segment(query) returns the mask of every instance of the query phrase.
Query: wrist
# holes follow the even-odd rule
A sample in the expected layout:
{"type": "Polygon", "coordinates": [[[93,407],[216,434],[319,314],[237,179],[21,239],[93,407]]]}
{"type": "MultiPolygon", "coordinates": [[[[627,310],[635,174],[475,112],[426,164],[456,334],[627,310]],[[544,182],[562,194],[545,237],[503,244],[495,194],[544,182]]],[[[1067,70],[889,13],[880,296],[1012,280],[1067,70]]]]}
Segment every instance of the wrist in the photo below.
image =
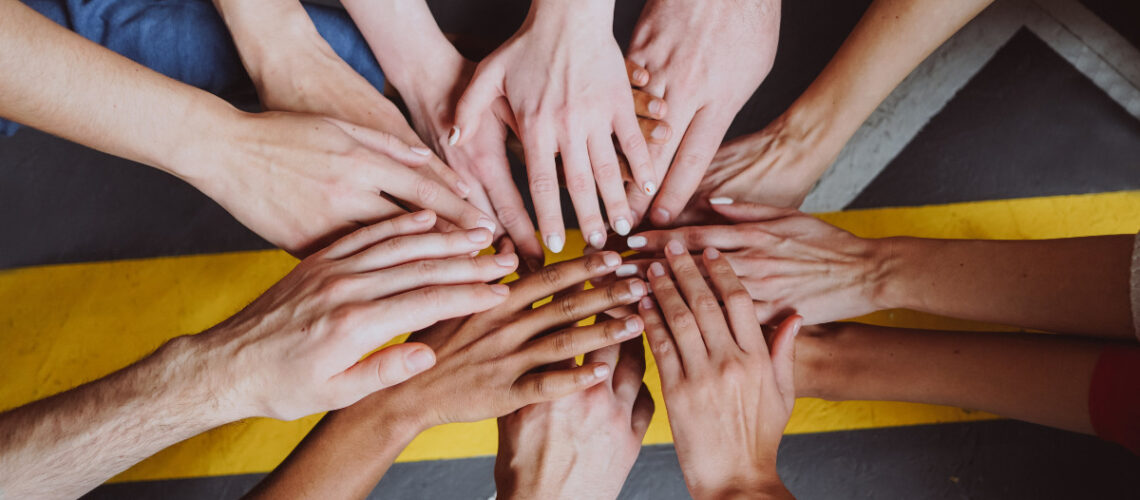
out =
{"type": "Polygon", "coordinates": [[[691,489],[692,497],[697,500],[710,499],[708,500],[745,499],[753,500],[758,499],[783,499],[792,498],[791,493],[786,488],[780,479],[774,468],[769,471],[753,474],[751,478],[740,479],[715,485],[707,488],[691,489]]]}
{"type": "Polygon", "coordinates": [[[257,131],[249,122],[250,115],[211,95],[202,93],[201,99],[190,105],[178,124],[177,134],[156,160],[159,168],[183,180],[217,201],[221,201],[219,190],[227,173],[223,164],[239,153],[236,147],[242,139],[257,131]]]}
{"type": "Polygon", "coordinates": [[[174,338],[164,344],[145,362],[151,369],[146,376],[157,385],[156,393],[169,400],[167,403],[178,409],[179,417],[190,423],[186,427],[194,429],[194,434],[252,416],[233,403],[242,400],[231,393],[234,383],[216,383],[230,371],[215,365],[210,352],[203,346],[203,337],[199,335],[188,335],[174,338]]]}
{"type": "Polygon", "coordinates": [[[543,26],[552,27],[557,26],[559,30],[568,28],[573,30],[586,29],[591,30],[601,28],[612,34],[615,5],[615,0],[582,0],[573,2],[560,0],[534,0],[524,26],[543,26]]]}
{"type": "Polygon", "coordinates": [[[914,247],[920,241],[914,238],[893,237],[880,239],[866,240],[873,244],[871,272],[868,278],[870,283],[867,287],[871,296],[870,301],[876,310],[895,309],[914,309],[917,305],[917,295],[910,284],[916,251],[914,247]]]}

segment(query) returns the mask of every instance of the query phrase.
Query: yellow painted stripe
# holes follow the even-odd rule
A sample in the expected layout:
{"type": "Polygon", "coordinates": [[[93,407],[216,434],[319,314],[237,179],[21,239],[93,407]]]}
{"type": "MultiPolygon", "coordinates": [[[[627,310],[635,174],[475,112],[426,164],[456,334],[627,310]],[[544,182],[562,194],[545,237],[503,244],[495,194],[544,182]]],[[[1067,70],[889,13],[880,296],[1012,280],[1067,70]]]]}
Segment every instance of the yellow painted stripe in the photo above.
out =
{"type": "MultiPolygon", "coordinates": [[[[0,272],[0,326],[5,336],[5,349],[0,350],[0,408],[10,408],[81,384],[125,366],[175,335],[199,331],[237,311],[292,268],[296,261],[280,251],[249,252],[39,267],[0,272]]],[[[826,220],[866,237],[908,235],[949,238],[1047,238],[1136,232],[1140,227],[1140,191],[971,203],[924,207],[863,210],[821,215],[826,220]]],[[[136,480],[258,472],[272,469],[315,423],[317,416],[291,423],[258,419],[236,423],[173,446],[119,476],[116,480],[136,480]]],[[[952,408],[897,403],[863,402],[833,403],[810,399],[800,399],[787,432],[800,433],[986,419],[994,416],[952,408]]],[[[495,452],[495,425],[491,421],[439,427],[420,436],[400,457],[402,461],[465,457],[490,454],[495,452]]],[[[903,311],[886,311],[864,319],[875,323],[928,328],[979,328],[986,327],[903,311]]],[[[646,443],[668,443],[670,439],[665,413],[659,410],[649,430],[646,443]]],[[[653,365],[647,379],[656,398],[661,399],[653,365]]],[[[579,234],[567,248],[582,247],[579,234]]]]}

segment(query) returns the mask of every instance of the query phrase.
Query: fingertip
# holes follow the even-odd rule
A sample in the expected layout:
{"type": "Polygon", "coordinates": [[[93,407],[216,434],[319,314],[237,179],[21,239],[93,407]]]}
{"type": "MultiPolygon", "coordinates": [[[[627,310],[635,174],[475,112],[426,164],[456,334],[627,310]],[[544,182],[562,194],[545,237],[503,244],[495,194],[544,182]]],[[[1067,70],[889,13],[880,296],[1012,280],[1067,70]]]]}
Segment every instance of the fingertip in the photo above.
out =
{"type": "Polygon", "coordinates": [[[418,223],[428,225],[434,225],[436,218],[436,213],[430,209],[426,209],[412,214],[412,220],[418,223]]]}
{"type": "Polygon", "coordinates": [[[611,370],[608,364],[604,363],[597,363],[592,367],[591,374],[593,380],[598,381],[604,379],[610,375],[611,370]]]}
{"type": "Polygon", "coordinates": [[[510,292],[510,287],[504,284],[493,284],[489,286],[490,290],[497,296],[503,297],[507,297],[510,292]]]}
{"type": "Polygon", "coordinates": [[[404,355],[404,363],[409,375],[414,375],[427,370],[434,366],[436,362],[436,357],[433,350],[424,344],[421,348],[414,349],[404,355]]]}

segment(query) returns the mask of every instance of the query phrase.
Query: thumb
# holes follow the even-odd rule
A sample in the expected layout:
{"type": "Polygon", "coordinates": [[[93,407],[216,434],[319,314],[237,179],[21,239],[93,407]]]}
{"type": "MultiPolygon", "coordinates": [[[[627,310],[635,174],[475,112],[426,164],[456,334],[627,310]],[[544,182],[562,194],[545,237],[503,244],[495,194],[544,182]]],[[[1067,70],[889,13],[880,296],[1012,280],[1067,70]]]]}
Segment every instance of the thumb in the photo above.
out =
{"type": "Polygon", "coordinates": [[[777,219],[799,214],[800,210],[793,208],[776,207],[757,203],[739,202],[727,197],[714,197],[707,200],[712,210],[733,222],[756,222],[777,219]]]}
{"type": "Polygon", "coordinates": [[[347,399],[355,402],[375,392],[401,383],[431,368],[437,362],[433,350],[424,344],[412,342],[388,347],[374,353],[337,376],[337,382],[342,387],[347,399]]]}
{"type": "Polygon", "coordinates": [[[369,149],[386,155],[399,162],[412,167],[428,165],[433,156],[431,150],[419,144],[410,144],[392,134],[357,125],[334,118],[324,118],[329,122],[338,127],[345,133],[369,149]]]}
{"type": "Polygon", "coordinates": [[[458,101],[455,110],[455,122],[446,142],[451,146],[460,146],[476,135],[482,115],[487,112],[496,99],[504,94],[502,87],[502,75],[495,65],[484,62],[478,66],[469,84],[458,101]]]}
{"type": "Polygon", "coordinates": [[[786,400],[790,409],[794,403],[795,395],[794,384],[795,340],[803,321],[802,316],[794,315],[780,323],[774,336],[771,352],[771,360],[777,387],[786,400]]]}

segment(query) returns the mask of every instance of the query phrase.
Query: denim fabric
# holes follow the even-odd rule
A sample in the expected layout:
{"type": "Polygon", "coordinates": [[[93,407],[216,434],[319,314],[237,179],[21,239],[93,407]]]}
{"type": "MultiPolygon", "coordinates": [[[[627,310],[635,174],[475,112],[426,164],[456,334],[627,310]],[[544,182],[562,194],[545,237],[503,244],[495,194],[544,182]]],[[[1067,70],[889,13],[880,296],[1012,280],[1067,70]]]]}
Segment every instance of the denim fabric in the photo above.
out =
{"type": "MultiPolygon", "coordinates": [[[[22,0],[26,4],[57,23],[91,40],[169,77],[222,96],[252,90],[252,85],[242,65],[228,30],[211,2],[207,0],[22,0]]],[[[326,39],[337,54],[380,90],[383,86],[383,73],[362,36],[344,11],[336,8],[305,4],[306,9],[320,34],[326,39]]],[[[0,134],[11,135],[19,128],[18,124],[0,118],[0,134]]]]}

